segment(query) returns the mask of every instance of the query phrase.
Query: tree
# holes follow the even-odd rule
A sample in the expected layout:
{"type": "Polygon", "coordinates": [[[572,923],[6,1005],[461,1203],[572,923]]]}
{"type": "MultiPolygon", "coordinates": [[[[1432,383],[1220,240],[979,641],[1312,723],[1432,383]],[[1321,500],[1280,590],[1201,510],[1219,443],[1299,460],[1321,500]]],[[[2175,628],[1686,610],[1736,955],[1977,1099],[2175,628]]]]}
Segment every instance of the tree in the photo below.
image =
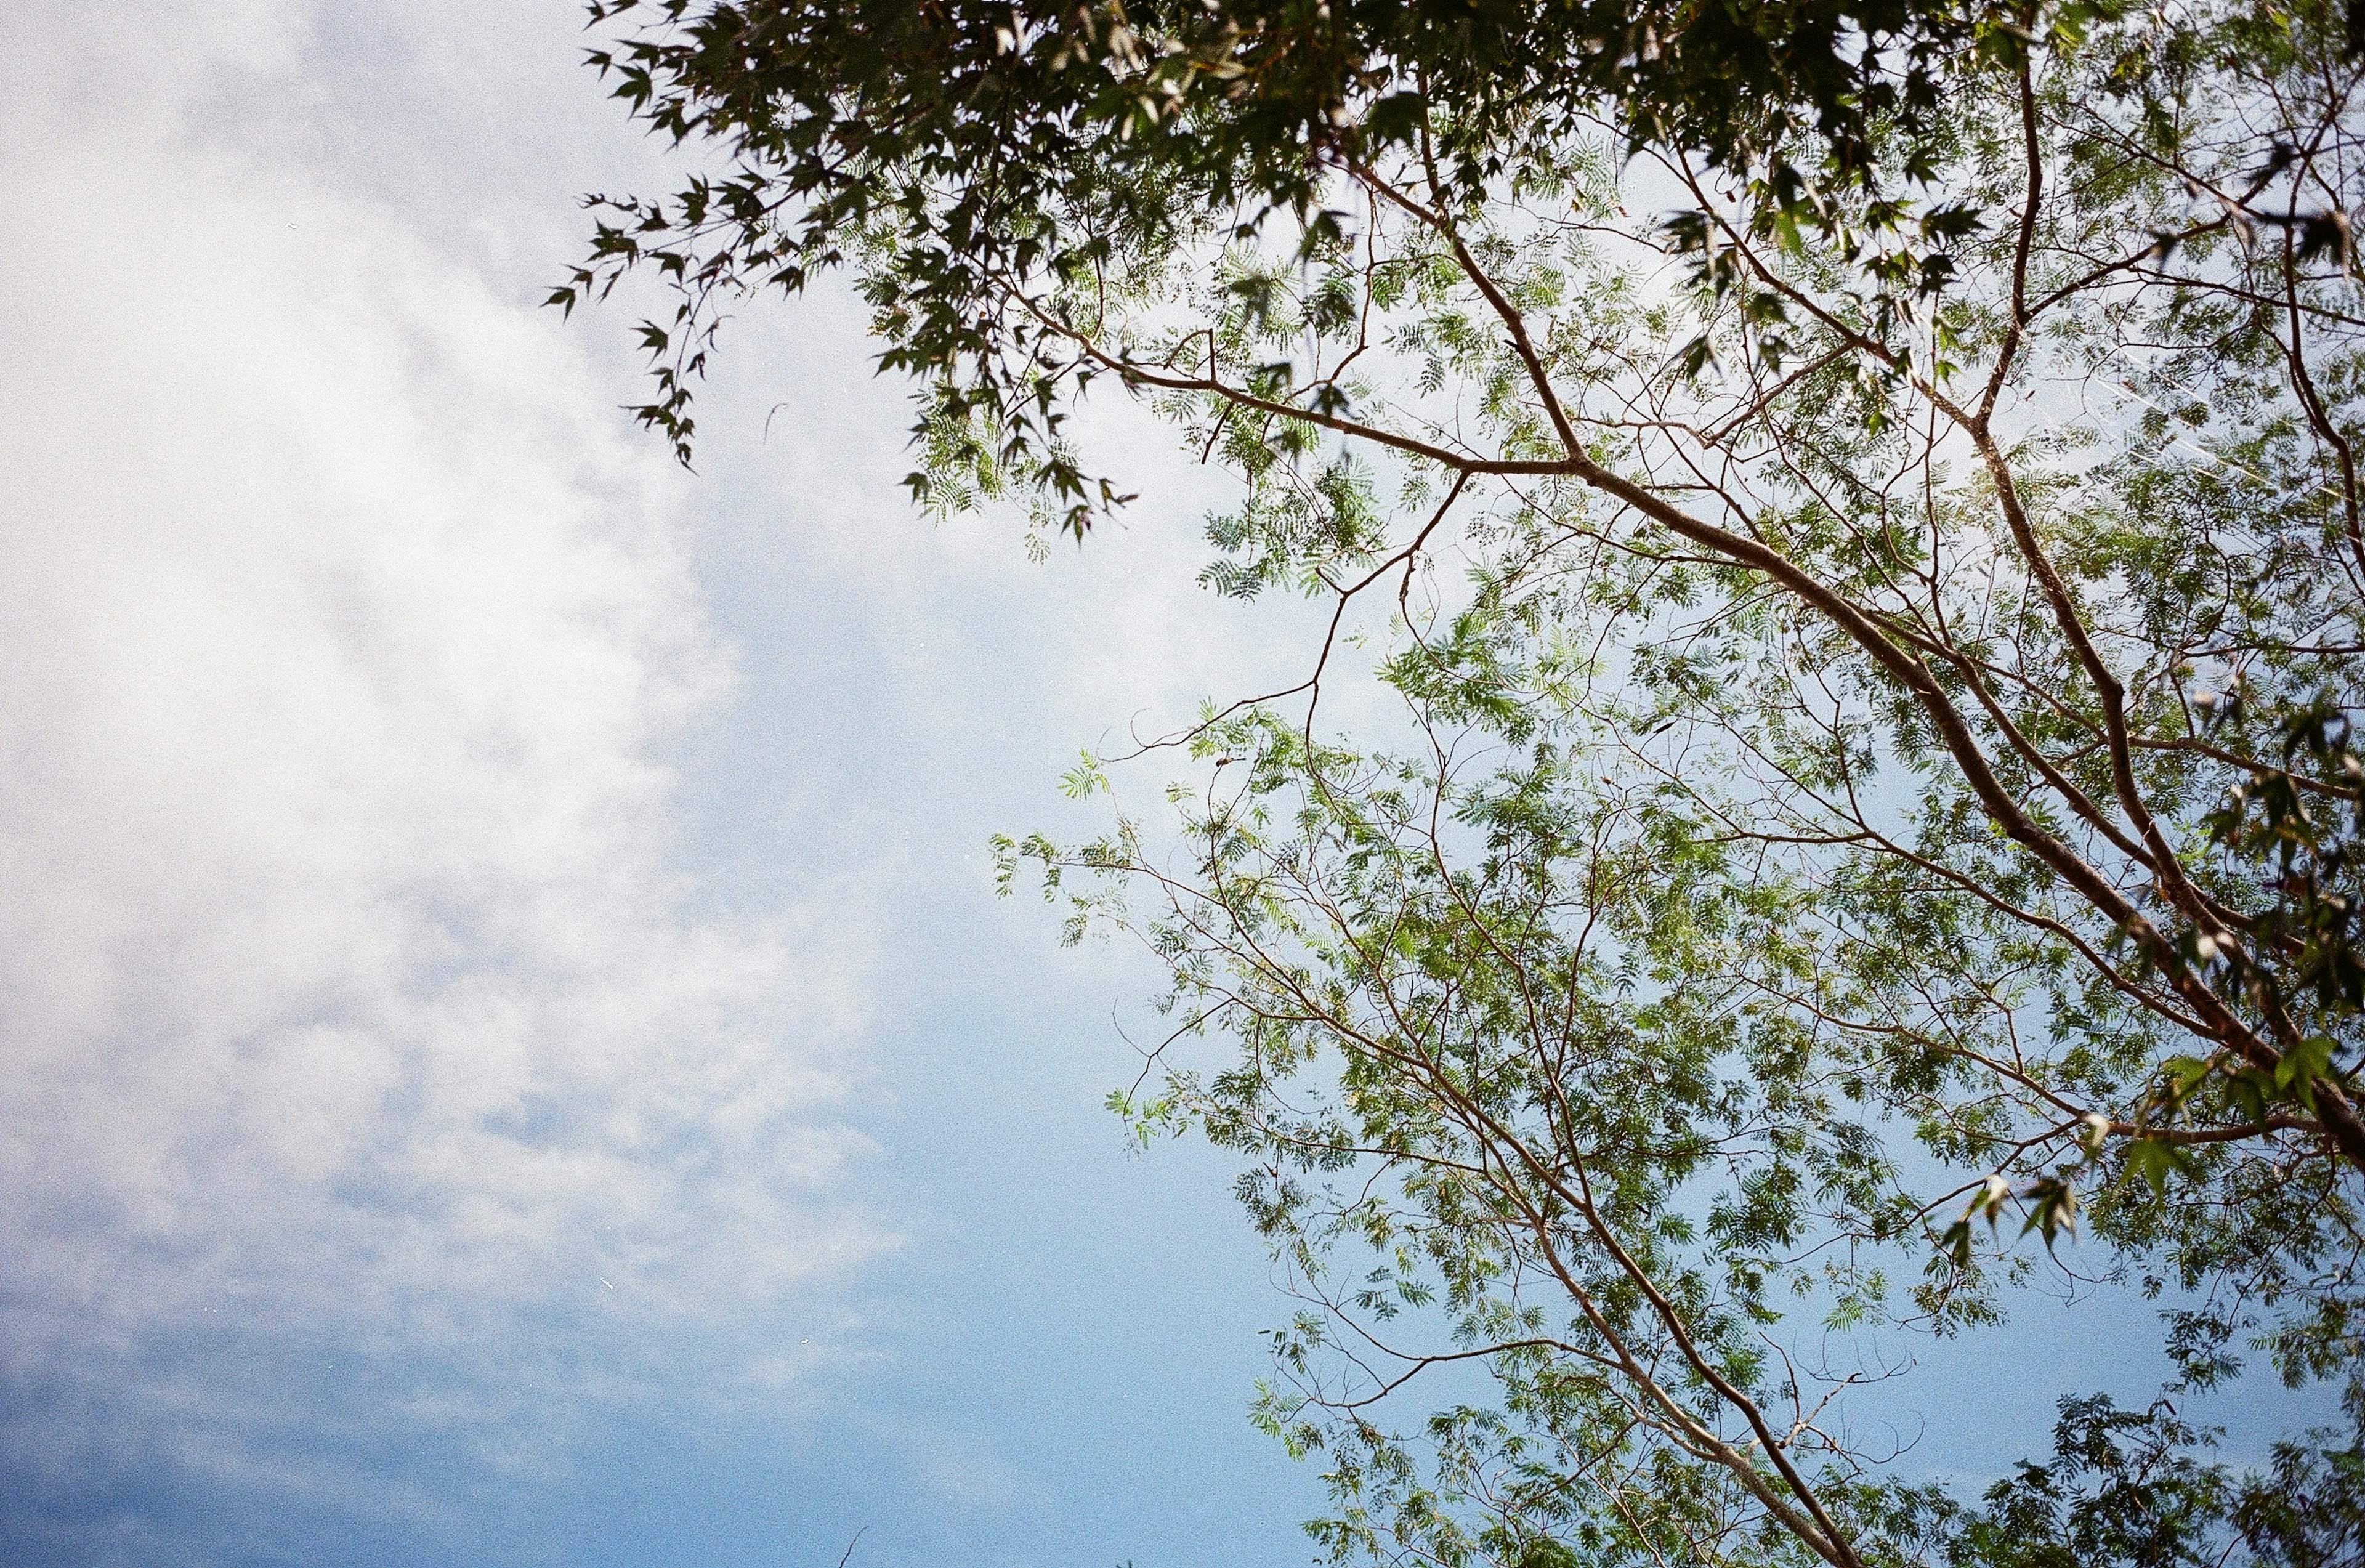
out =
{"type": "Polygon", "coordinates": [[[1178,858],[1130,821],[1094,845],[1010,844],[1076,916],[1138,930],[1171,965],[1176,1033],[1119,1106],[1147,1133],[1195,1128],[1244,1158],[1243,1197],[1304,1297],[1261,1417],[1295,1450],[1327,1450],[1339,1508],[1317,1529],[1334,1556],[1530,1564],[1605,1562],[2358,1562],[2359,1448],[2317,1433],[2247,1480],[2203,1462],[2174,1410],[2066,1405],[2054,1460],[2002,1482],[1981,1510],[1897,1481],[1844,1424],[1856,1385],[1896,1370],[1810,1354],[1805,1335],[1956,1333],[1990,1323],[2040,1268],[2126,1278],[2161,1297],[2181,1388],[2221,1384],[2257,1350],[2286,1381],[2359,1381],[2365,763],[2351,737],[2365,647],[2365,523],[2354,456],[2365,365],[2348,212],[2359,198],[2359,21],[2325,6],[1576,5],[662,5],[642,31],[631,0],[593,8],[618,39],[592,58],[651,125],[728,160],[667,200],[607,199],[592,257],[556,297],[569,306],[646,265],[678,286],[675,319],[644,325],[660,391],[642,416],[683,448],[716,301],[852,267],[886,349],[923,388],[915,493],[940,507],[1014,496],[1079,537],[1126,497],[1062,437],[1062,410],[1095,379],[1143,396],[1244,482],[1241,508],[1211,522],[1218,590],[1294,587],[1337,601],[1306,683],[1203,717],[1178,858]],[[1382,674],[1407,716],[1394,742],[1327,734],[1316,704],[1345,617],[1374,592],[1396,608],[1382,674]],[[1382,1420],[1450,1362],[1482,1363],[1496,1393],[1401,1432],[1382,1420]]]}

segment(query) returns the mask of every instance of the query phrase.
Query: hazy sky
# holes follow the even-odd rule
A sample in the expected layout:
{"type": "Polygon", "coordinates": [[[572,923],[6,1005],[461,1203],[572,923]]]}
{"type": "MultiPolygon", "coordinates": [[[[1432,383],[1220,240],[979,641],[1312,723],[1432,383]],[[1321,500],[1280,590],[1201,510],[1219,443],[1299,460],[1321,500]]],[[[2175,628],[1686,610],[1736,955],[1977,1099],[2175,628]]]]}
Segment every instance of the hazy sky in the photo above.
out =
{"type": "Polygon", "coordinates": [[[583,237],[577,195],[660,169],[586,72],[572,4],[13,6],[0,244],[0,1559],[62,1562],[833,1562],[858,1528],[869,1562],[1207,1562],[1292,1556],[1310,1489],[1245,1427],[1262,1265],[1204,1159],[1128,1159],[1100,1099],[1129,1069],[1111,1018],[1149,979],[1116,952],[1060,953],[1040,909],[992,900],[984,841],[994,829],[1079,828],[1052,785],[1083,745],[1259,672],[1254,629],[1190,588],[1205,484],[1088,553],[1033,566],[1007,521],[936,528],[904,507],[901,393],[870,378],[856,316],[833,298],[747,323],[711,401],[702,473],[686,476],[617,409],[639,392],[624,312],[563,320],[538,304],[583,237]]]}
{"type": "MultiPolygon", "coordinates": [[[[1224,492],[1120,409],[1093,420],[1152,494],[1130,526],[1031,566],[1010,519],[928,524],[904,506],[901,390],[869,376],[857,314],[834,295],[745,313],[702,410],[701,472],[687,476],[618,409],[640,394],[623,309],[561,319],[537,304],[581,243],[580,191],[657,182],[667,169],[579,67],[578,7],[563,1],[10,0],[0,112],[0,1560],[42,1563],[833,1564],[859,1529],[859,1565],[1301,1562],[1317,1482],[1247,1428],[1260,1327],[1283,1316],[1216,1160],[1182,1147],[1129,1158],[1101,1098],[1131,1073],[1121,1029],[1154,978],[1121,949],[1060,950],[1041,908],[992,898],[989,833],[1092,826],[1053,787],[1082,746],[1298,671],[1306,608],[1222,606],[1194,588],[1200,513],[1224,492]]],[[[2149,1385],[2141,1313],[2106,1305],[2072,1335],[2038,1312],[2008,1364],[1966,1354],[1933,1405],[1902,1408],[1939,1469],[1986,1462],[1952,1435],[1965,1401],[2036,1430],[2065,1387],[2149,1385]]]]}

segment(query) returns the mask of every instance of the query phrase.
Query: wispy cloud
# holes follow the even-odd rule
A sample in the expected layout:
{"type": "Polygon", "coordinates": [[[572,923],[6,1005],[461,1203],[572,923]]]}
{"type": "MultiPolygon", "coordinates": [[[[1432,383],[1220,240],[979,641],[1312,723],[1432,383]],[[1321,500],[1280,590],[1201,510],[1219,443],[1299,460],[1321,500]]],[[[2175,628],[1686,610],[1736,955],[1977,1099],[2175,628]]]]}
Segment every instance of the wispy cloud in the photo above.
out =
{"type": "Polygon", "coordinates": [[[156,28],[67,28],[27,47],[47,85],[6,110],[9,195],[0,217],[0,1370],[14,1408],[15,1463],[74,1464],[73,1444],[123,1440],[275,1486],[275,1434],[342,1423],[359,1443],[391,1423],[443,1428],[528,1464],[574,1406],[694,1372],[722,1389],[791,1381],[828,1336],[837,1290],[890,1236],[843,1193],[868,1144],[847,1123],[839,1062],[865,1020],[863,924],[815,906],[757,929],[708,916],[674,868],[664,744],[730,680],[670,530],[675,479],[619,426],[617,396],[546,318],[505,298],[386,208],[188,133],[216,73],[268,82],[300,19],[259,3],[156,28]]]}

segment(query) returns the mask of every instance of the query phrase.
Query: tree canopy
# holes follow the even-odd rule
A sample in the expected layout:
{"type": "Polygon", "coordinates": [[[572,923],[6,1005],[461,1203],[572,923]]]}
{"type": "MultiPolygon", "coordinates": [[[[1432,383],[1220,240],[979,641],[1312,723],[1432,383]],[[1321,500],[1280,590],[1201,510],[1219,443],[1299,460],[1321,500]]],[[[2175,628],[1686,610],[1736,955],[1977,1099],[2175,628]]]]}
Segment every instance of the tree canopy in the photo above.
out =
{"type": "Polygon", "coordinates": [[[1129,819],[1093,844],[1007,843],[1075,916],[1138,932],[1171,967],[1173,1035],[1118,1104],[1143,1133],[1197,1130],[1242,1158],[1241,1196],[1301,1296],[1260,1417],[1294,1450],[1325,1452],[1337,1508],[1314,1529],[1335,1559],[1440,1562],[2356,1563],[2365,1550],[2365,1445],[2297,1432],[2255,1473],[2218,1466],[2172,1401],[2264,1366],[2293,1385],[2330,1380],[2361,1417],[2365,849],[2365,510],[2355,464],[2365,346],[2350,219],[2365,174],[2355,19],[2325,4],[1952,6],[1507,4],[840,5],[606,2],[595,59],[635,113],[710,159],[670,196],[611,198],[567,306],[651,267],[678,288],[678,314],[644,326],[658,386],[643,417],[689,454],[694,389],[722,302],[847,268],[920,401],[915,492],[937,507],[1011,499],[1079,537],[1128,497],[1065,432],[1064,412],[1096,380],[1150,400],[1194,453],[1239,475],[1240,506],[1208,521],[1216,590],[1294,589],[1392,614],[1379,675],[1403,706],[1393,734],[1335,734],[1317,706],[1332,644],[1300,688],[1209,711],[1171,748],[1183,848],[1129,819]],[[1985,1329],[2044,1274],[2121,1281],[2158,1298],[2177,1382],[2146,1411],[2068,1400],[2052,1447],[1975,1504],[1905,1479],[1846,1417],[1921,1337],[1985,1329]],[[1404,1421],[1407,1402],[1474,1362],[1493,1391],[1404,1421]]]}

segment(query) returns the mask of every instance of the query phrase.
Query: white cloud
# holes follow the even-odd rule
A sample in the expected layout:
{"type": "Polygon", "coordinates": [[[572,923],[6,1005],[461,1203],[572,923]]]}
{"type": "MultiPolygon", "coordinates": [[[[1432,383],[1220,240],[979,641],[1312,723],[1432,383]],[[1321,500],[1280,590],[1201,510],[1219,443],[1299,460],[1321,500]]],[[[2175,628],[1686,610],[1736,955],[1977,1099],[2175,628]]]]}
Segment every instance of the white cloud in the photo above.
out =
{"type": "Polygon", "coordinates": [[[887,1238],[840,1196],[842,1169],[867,1148],[844,1124],[839,1051],[863,1023],[861,923],[817,907],[760,933],[702,916],[670,865],[664,742],[729,679],[667,525],[674,484],[655,447],[620,430],[618,401],[545,315],[508,301],[383,207],[321,188],[301,165],[205,147],[189,118],[226,72],[252,85],[294,58],[293,15],[262,5],[137,9],[137,22],[80,31],[57,15],[28,48],[47,87],[7,109],[0,246],[0,1378],[160,1432],[205,1432],[205,1463],[254,1469],[273,1432],[325,1418],[290,1369],[343,1368],[352,1421],[457,1426],[499,1444],[573,1400],[692,1368],[793,1377],[778,1344],[824,1343],[832,1294],[887,1238]],[[218,1347],[153,1372],[160,1345],[218,1347]]]}

